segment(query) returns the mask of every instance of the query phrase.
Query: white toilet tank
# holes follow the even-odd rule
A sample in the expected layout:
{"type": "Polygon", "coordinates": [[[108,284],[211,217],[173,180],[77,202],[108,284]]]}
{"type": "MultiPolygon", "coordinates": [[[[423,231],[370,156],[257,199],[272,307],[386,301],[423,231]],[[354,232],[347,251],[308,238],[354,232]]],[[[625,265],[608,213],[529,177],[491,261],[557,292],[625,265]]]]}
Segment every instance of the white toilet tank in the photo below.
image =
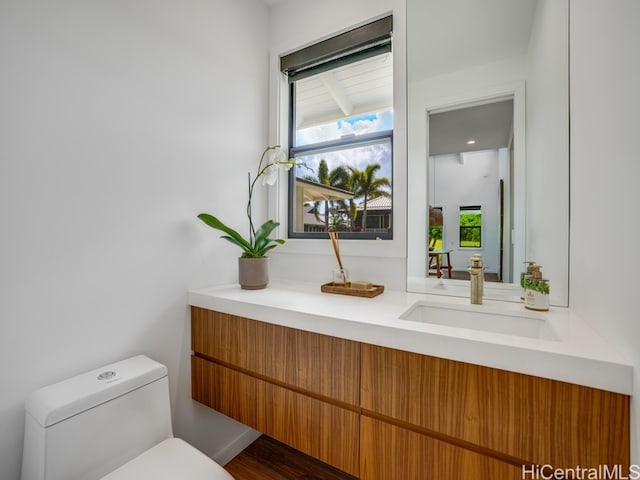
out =
{"type": "Polygon", "coordinates": [[[27,400],[25,406],[26,412],[22,480],[88,480],[98,479],[164,440],[172,437],[170,406],[167,373],[166,367],[144,356],[137,356],[72,378],[36,391],[27,400]]]}

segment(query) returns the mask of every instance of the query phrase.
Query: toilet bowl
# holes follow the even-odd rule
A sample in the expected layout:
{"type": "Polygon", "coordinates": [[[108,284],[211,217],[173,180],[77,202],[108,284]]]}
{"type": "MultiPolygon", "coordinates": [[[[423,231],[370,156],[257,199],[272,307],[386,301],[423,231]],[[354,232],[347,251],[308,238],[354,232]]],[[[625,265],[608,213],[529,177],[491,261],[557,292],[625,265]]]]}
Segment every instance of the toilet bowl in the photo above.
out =
{"type": "Polygon", "coordinates": [[[167,480],[171,479],[198,480],[233,480],[232,476],[211,459],[184,441],[172,436],[167,370],[165,366],[144,356],[136,356],[40,389],[30,395],[25,404],[25,434],[22,473],[22,480],[167,480]]]}
{"type": "Polygon", "coordinates": [[[230,475],[208,457],[181,439],[175,438],[168,438],[102,478],[102,480],[129,480],[136,479],[169,480],[186,479],[190,480],[233,479],[230,475]]]}

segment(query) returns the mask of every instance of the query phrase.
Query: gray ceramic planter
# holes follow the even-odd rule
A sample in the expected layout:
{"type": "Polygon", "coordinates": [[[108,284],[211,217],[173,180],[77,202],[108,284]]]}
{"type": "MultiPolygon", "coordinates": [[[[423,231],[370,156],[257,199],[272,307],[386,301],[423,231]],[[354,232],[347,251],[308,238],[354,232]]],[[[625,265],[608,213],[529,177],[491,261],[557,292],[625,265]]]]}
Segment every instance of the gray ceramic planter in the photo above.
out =
{"type": "Polygon", "coordinates": [[[254,290],[257,289],[265,289],[268,283],[268,257],[258,258],[245,258],[239,257],[239,282],[242,289],[254,290]]]}

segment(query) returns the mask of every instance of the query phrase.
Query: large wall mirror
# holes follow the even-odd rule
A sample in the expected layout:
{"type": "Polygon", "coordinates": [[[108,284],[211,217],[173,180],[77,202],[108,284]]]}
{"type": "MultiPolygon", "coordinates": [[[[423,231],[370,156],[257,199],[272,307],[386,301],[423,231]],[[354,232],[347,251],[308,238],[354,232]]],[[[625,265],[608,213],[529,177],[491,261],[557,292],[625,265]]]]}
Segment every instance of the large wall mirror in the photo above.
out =
{"type": "Polygon", "coordinates": [[[471,255],[481,254],[485,262],[485,298],[518,301],[520,296],[519,278],[525,261],[534,261],[541,265],[544,276],[551,282],[551,305],[568,306],[569,156],[568,25],[569,0],[407,0],[408,110],[408,291],[449,295],[468,295],[468,266],[471,255]]]}

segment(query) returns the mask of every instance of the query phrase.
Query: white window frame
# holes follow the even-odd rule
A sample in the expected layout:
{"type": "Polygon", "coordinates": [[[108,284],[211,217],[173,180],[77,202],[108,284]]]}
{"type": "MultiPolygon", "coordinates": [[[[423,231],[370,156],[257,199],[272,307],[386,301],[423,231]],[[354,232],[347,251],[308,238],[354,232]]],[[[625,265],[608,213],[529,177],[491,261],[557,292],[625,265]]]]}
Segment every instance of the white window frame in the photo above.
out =
{"type": "MultiPolygon", "coordinates": [[[[385,12],[374,18],[367,19],[356,25],[348,25],[338,31],[333,32],[326,38],[352,29],[393,13],[394,17],[394,71],[393,105],[394,113],[393,153],[394,215],[394,235],[392,240],[378,241],[356,239],[341,243],[341,254],[346,255],[364,257],[406,258],[407,224],[407,131],[406,44],[406,27],[404,11],[399,12],[385,12]]],[[[270,96],[269,107],[270,117],[268,137],[271,145],[289,146],[288,136],[289,92],[287,77],[279,70],[279,58],[284,54],[294,51],[321,40],[317,38],[309,38],[305,41],[276,46],[270,51],[270,96]]],[[[330,242],[323,239],[299,239],[287,237],[288,225],[288,183],[287,172],[280,172],[278,180],[274,188],[269,189],[267,216],[280,222],[277,232],[279,238],[287,238],[286,243],[277,249],[276,254],[293,254],[324,255],[331,254],[330,242]]]]}

